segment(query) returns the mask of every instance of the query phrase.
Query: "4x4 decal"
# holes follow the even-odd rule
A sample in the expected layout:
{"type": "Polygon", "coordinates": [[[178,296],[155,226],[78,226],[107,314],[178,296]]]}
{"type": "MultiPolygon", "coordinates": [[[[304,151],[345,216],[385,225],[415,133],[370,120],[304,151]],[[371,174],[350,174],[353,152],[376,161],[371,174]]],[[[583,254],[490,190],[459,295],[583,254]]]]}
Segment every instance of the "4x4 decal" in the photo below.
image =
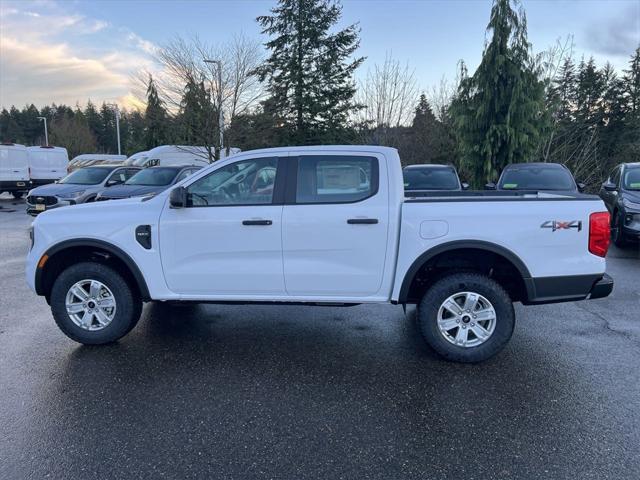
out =
{"type": "Polygon", "coordinates": [[[577,229],[577,231],[582,231],[582,221],[576,221],[578,220],[570,221],[560,221],[554,220],[552,221],[547,221],[542,224],[540,228],[545,228],[550,229],[554,232],[557,230],[577,229]]]}

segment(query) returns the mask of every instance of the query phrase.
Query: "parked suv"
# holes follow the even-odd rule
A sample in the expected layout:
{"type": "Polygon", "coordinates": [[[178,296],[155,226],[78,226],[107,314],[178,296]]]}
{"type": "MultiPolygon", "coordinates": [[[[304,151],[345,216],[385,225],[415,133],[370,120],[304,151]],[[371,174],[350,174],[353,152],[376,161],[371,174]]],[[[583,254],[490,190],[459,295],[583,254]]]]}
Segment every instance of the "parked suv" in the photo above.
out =
{"type": "Polygon", "coordinates": [[[497,183],[489,183],[485,185],[485,189],[492,190],[507,191],[542,191],[565,192],[576,192],[580,191],[584,188],[584,184],[576,182],[573,176],[567,167],[557,163],[535,162],[529,163],[516,163],[507,165],[503,170],[497,183]]]}
{"type": "Polygon", "coordinates": [[[137,167],[122,167],[115,165],[102,165],[83,168],[74,171],[56,183],[42,186],[32,189],[27,196],[27,213],[34,216],[44,211],[68,205],[72,205],[94,201],[97,193],[107,186],[122,184],[141,169],[137,167]]]}
{"type": "Polygon", "coordinates": [[[606,182],[602,184],[599,194],[611,214],[611,225],[612,239],[616,245],[622,246],[629,240],[640,240],[640,162],[638,163],[626,163],[618,165],[614,168],[606,182]]]}
{"type": "Polygon", "coordinates": [[[185,167],[175,166],[173,167],[152,167],[141,170],[131,177],[125,183],[107,188],[97,194],[96,201],[112,200],[156,194],[181,181],[200,169],[201,167],[195,166],[185,167]]]}

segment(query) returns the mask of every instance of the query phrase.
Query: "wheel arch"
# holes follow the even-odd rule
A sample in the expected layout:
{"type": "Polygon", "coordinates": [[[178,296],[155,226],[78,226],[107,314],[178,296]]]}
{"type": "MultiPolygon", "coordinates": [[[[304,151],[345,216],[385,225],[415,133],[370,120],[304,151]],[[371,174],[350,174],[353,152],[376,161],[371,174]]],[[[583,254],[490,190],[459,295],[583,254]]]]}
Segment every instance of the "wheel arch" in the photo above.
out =
{"type": "Polygon", "coordinates": [[[517,288],[522,300],[526,300],[534,295],[534,290],[531,274],[524,262],[515,253],[503,246],[490,242],[478,240],[461,240],[448,242],[434,247],[422,253],[411,265],[404,275],[397,302],[401,304],[412,303],[417,299],[411,298],[411,292],[420,273],[433,262],[445,256],[450,256],[457,252],[485,252],[491,255],[493,259],[498,259],[506,265],[510,265],[519,276],[517,288]]]}
{"type": "Polygon", "coordinates": [[[150,295],[146,281],[142,273],[134,261],[125,251],[113,244],[102,240],[89,238],[66,240],[49,247],[40,260],[35,275],[35,285],[36,293],[46,297],[48,302],[55,275],[63,269],[75,263],[92,259],[114,266],[137,290],[142,300],[150,300],[150,295]],[[45,256],[47,257],[43,264],[42,260],[45,256]]]}

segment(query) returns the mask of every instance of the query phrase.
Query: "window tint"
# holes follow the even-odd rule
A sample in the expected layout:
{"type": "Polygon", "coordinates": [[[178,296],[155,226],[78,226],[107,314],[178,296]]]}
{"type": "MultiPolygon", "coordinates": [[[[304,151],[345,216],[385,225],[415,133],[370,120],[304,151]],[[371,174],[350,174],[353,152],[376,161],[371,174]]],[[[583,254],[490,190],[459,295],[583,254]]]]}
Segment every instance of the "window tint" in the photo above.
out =
{"type": "Polygon", "coordinates": [[[566,170],[562,168],[544,167],[530,167],[532,168],[511,169],[504,172],[500,181],[499,188],[506,190],[576,190],[576,185],[570,173],[566,170]]]}
{"type": "Polygon", "coordinates": [[[624,175],[624,188],[628,190],[640,190],[640,167],[636,168],[631,169],[627,168],[624,175]]]}
{"type": "Polygon", "coordinates": [[[376,159],[372,157],[350,156],[301,156],[298,163],[296,203],[345,203],[356,202],[367,198],[377,192],[378,184],[378,164],[376,159]]]}
{"type": "Polygon", "coordinates": [[[187,189],[189,206],[238,205],[249,205],[270,204],[272,201],[277,169],[277,158],[260,158],[249,160],[239,161],[218,169],[193,183],[187,189]]]}
{"type": "Polygon", "coordinates": [[[445,167],[430,167],[418,168],[415,167],[411,168],[407,168],[403,170],[404,184],[406,190],[454,190],[461,189],[456,172],[453,168],[445,167]]]}

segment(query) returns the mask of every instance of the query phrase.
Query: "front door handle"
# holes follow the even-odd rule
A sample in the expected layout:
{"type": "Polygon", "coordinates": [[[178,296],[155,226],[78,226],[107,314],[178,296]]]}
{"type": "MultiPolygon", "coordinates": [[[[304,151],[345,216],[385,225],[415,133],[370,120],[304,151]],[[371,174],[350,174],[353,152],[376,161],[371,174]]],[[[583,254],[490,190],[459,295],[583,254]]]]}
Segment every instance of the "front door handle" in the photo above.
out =
{"type": "Polygon", "coordinates": [[[348,219],[347,222],[349,224],[378,224],[378,219],[374,218],[354,218],[352,219],[348,219]]]}
{"type": "Polygon", "coordinates": [[[272,225],[272,221],[270,220],[244,220],[243,219],[242,224],[246,226],[267,226],[272,225]]]}

